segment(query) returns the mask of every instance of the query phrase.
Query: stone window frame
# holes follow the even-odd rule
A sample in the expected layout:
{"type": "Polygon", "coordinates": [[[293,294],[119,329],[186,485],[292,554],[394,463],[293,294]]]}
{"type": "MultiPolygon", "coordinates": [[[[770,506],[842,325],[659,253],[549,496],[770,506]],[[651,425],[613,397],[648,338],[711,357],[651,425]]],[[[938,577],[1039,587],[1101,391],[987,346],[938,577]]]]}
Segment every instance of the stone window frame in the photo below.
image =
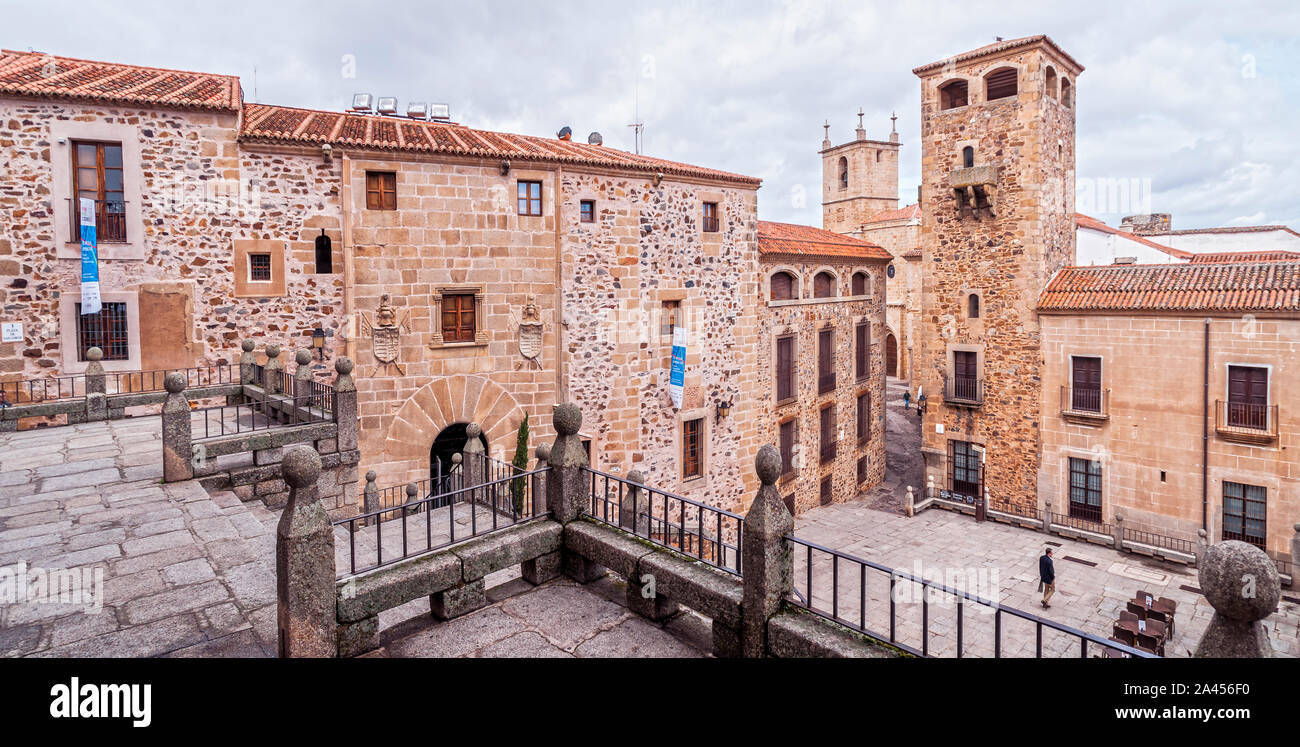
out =
{"type": "MultiPolygon", "coordinates": [[[[559,214],[559,204],[555,200],[564,199],[566,203],[572,197],[578,197],[582,199],[596,199],[595,194],[584,190],[577,194],[567,198],[560,194],[562,187],[556,188],[553,171],[544,169],[532,169],[512,168],[509,173],[499,177],[505,196],[506,214],[511,217],[514,227],[524,230],[544,228],[548,217],[559,214]],[[541,215],[522,214],[518,213],[518,185],[520,181],[541,182],[541,215]]],[[[574,224],[582,226],[575,215],[574,224]]],[[[576,211],[576,202],[572,209],[576,211]]]]}
{"type": "Polygon", "coordinates": [[[1008,59],[992,61],[979,75],[981,99],[981,103],[998,102],[1009,100],[1017,100],[1024,91],[1021,81],[1026,72],[1025,66],[1008,59]],[[1015,94],[999,97],[995,99],[989,99],[987,93],[989,76],[1007,69],[1015,70],[1016,76],[1016,90],[1015,94]]]}
{"type": "Polygon", "coordinates": [[[981,324],[988,315],[988,309],[985,289],[978,287],[962,287],[959,291],[958,303],[959,307],[959,317],[965,321],[977,324],[981,324]],[[978,297],[980,314],[977,318],[969,315],[970,308],[969,301],[972,295],[978,297]]]}
{"type": "Polygon", "coordinates": [[[1044,66],[1043,79],[1044,90],[1047,96],[1053,100],[1059,102],[1059,75],[1053,65],[1049,64],[1044,66]]]}
{"type": "Polygon", "coordinates": [[[144,260],[145,254],[143,207],[143,172],[141,154],[140,126],[99,121],[84,122],[59,119],[50,123],[49,137],[54,144],[51,151],[52,178],[51,191],[57,259],[80,259],[80,236],[73,231],[73,146],[73,141],[92,141],[121,144],[122,149],[123,177],[123,198],[125,202],[127,241],[122,243],[99,243],[98,252],[100,260],[144,260]]]}
{"type": "Polygon", "coordinates": [[[841,272],[831,265],[821,265],[809,272],[808,293],[808,299],[827,303],[831,300],[844,300],[843,290],[844,280],[841,272]],[[816,278],[823,273],[829,274],[834,278],[835,284],[834,292],[831,296],[819,297],[815,295],[816,278]]]}
{"type": "Polygon", "coordinates": [[[1284,495],[1282,481],[1274,476],[1246,469],[1216,469],[1211,471],[1211,480],[1216,484],[1211,487],[1211,514],[1208,539],[1212,542],[1221,542],[1224,522],[1225,504],[1224,497],[1225,483],[1229,482],[1262,488],[1266,491],[1265,510],[1265,546],[1268,547],[1269,533],[1276,526],[1286,526],[1288,535],[1291,523],[1280,520],[1276,515],[1280,510],[1278,505],[1284,495]]]}
{"type": "Polygon", "coordinates": [[[711,482],[710,472],[711,456],[710,444],[713,430],[713,419],[709,417],[712,411],[708,404],[694,409],[678,411],[674,421],[675,434],[673,439],[674,447],[674,461],[677,490],[681,492],[688,490],[707,489],[711,482]],[[700,451],[701,470],[699,476],[688,478],[684,476],[684,465],[683,455],[685,423],[693,420],[701,420],[700,451]]]}
{"type": "Polygon", "coordinates": [[[797,403],[799,398],[800,368],[799,364],[800,340],[801,335],[796,327],[792,325],[787,325],[773,334],[770,341],[771,369],[773,373],[772,388],[773,408],[784,408],[797,403]],[[776,400],[778,388],[776,384],[776,369],[778,358],[778,341],[787,337],[792,339],[792,373],[793,377],[792,388],[792,396],[784,400],[776,400]]]}
{"type": "Polygon", "coordinates": [[[1070,109],[1074,109],[1074,84],[1066,75],[1061,74],[1059,78],[1061,95],[1059,101],[1063,107],[1070,109]]]}
{"type": "Polygon", "coordinates": [[[237,298],[273,298],[287,295],[287,281],[285,267],[285,256],[287,252],[287,242],[274,239],[233,239],[232,244],[232,256],[233,296],[237,298]],[[269,254],[271,259],[271,279],[267,281],[252,281],[251,261],[250,254],[269,254]]]}
{"type": "Polygon", "coordinates": [[[770,307],[796,304],[803,300],[803,294],[805,289],[802,274],[798,269],[791,265],[777,265],[767,270],[764,275],[766,303],[770,307]],[[771,289],[772,279],[779,273],[789,274],[793,279],[793,297],[789,299],[773,300],[771,296],[771,289]]]}
{"type": "Polygon", "coordinates": [[[842,155],[837,162],[838,170],[838,179],[837,177],[838,189],[841,191],[847,190],[849,186],[849,163],[847,157],[842,155]]]}
{"type": "Polygon", "coordinates": [[[1266,395],[1266,407],[1270,407],[1279,401],[1274,394],[1274,389],[1277,381],[1274,364],[1269,362],[1247,361],[1233,359],[1223,361],[1221,367],[1223,377],[1222,390],[1222,399],[1225,403],[1229,401],[1230,391],[1230,367],[1239,367],[1261,368],[1266,369],[1268,377],[1268,385],[1266,395]]]}
{"type": "Polygon", "coordinates": [[[950,343],[946,346],[945,355],[945,377],[950,380],[955,376],[955,352],[975,352],[977,356],[977,371],[979,380],[985,380],[985,345],[976,343],[950,343]]]}
{"type": "MultiPolygon", "coordinates": [[[[671,356],[672,342],[672,336],[662,334],[662,327],[660,323],[663,318],[665,302],[677,302],[679,319],[690,335],[690,328],[687,323],[690,310],[689,300],[690,296],[688,289],[677,287],[657,288],[653,294],[653,306],[651,312],[655,316],[650,321],[652,336],[657,343],[658,354],[671,356]]],[[[687,346],[687,362],[689,366],[693,356],[691,348],[687,346]]]]}
{"type": "Polygon", "coordinates": [[[873,389],[869,384],[855,388],[853,397],[854,405],[854,439],[855,447],[859,449],[869,446],[873,441],[872,426],[874,421],[873,417],[876,403],[873,389]],[[860,399],[863,395],[867,395],[867,431],[865,437],[857,433],[857,419],[860,399]]]}
{"type": "MultiPolygon", "coordinates": [[[[1064,446],[1059,450],[1058,484],[1062,486],[1061,499],[1059,505],[1054,502],[1052,512],[1068,516],[1070,508],[1070,458],[1101,463],[1102,480],[1101,491],[1101,521],[1106,524],[1114,521],[1113,493],[1111,483],[1114,471],[1106,458],[1106,452],[1076,447],[1064,446]]],[[[1041,510],[1041,498],[1039,502],[1041,510]]]]}
{"type": "Polygon", "coordinates": [[[850,267],[848,271],[848,284],[847,286],[849,295],[844,297],[844,300],[870,300],[874,299],[874,291],[875,275],[866,265],[856,265],[850,267]],[[858,295],[853,295],[852,286],[854,278],[859,274],[864,275],[866,280],[866,294],[858,295]]]}
{"type": "Polygon", "coordinates": [[[433,318],[431,340],[428,347],[432,349],[483,347],[489,343],[489,334],[484,323],[484,310],[485,288],[480,284],[453,284],[435,286],[431,299],[433,318]],[[442,311],[445,295],[470,295],[474,295],[475,327],[474,341],[463,341],[449,342],[444,339],[442,332],[442,311]]]}
{"type": "Polygon", "coordinates": [[[709,244],[721,244],[727,232],[727,218],[726,193],[719,191],[702,191],[697,193],[695,203],[696,215],[699,221],[699,229],[698,234],[703,242],[709,244]],[[704,231],[703,221],[704,203],[715,203],[717,210],[718,231],[704,231]]]}
{"type": "Polygon", "coordinates": [[[835,319],[831,318],[814,325],[813,348],[813,355],[814,375],[813,382],[815,386],[814,397],[820,399],[828,397],[832,398],[836,397],[840,386],[845,382],[840,381],[838,355],[842,341],[839,338],[838,325],[835,319]],[[835,379],[834,386],[825,391],[821,391],[821,378],[823,374],[820,366],[821,332],[831,331],[830,358],[830,375],[835,379]]]}
{"type": "MultiPolygon", "coordinates": [[[[105,303],[126,303],[127,321],[128,358],[121,360],[103,360],[102,365],[106,372],[121,371],[141,371],[140,323],[138,294],[135,290],[101,291],[101,300],[105,303]]],[[[89,362],[78,360],[77,320],[76,305],[81,302],[80,293],[62,293],[59,300],[59,334],[63,374],[83,374],[89,362]]]]}
{"type": "Polygon", "coordinates": [[[875,320],[872,314],[863,314],[849,317],[853,327],[852,354],[850,364],[853,382],[857,383],[869,380],[872,376],[874,371],[874,357],[873,353],[879,341],[875,327],[875,320]],[[857,328],[862,325],[866,325],[868,329],[867,372],[859,376],[857,369],[857,328]]]}
{"type": "Polygon", "coordinates": [[[964,109],[976,103],[974,94],[977,86],[972,86],[971,76],[963,75],[954,75],[941,81],[937,81],[934,86],[935,98],[934,104],[938,112],[954,111],[964,109]],[[947,107],[943,106],[944,89],[950,85],[960,81],[966,84],[966,104],[957,106],[947,107]]]}

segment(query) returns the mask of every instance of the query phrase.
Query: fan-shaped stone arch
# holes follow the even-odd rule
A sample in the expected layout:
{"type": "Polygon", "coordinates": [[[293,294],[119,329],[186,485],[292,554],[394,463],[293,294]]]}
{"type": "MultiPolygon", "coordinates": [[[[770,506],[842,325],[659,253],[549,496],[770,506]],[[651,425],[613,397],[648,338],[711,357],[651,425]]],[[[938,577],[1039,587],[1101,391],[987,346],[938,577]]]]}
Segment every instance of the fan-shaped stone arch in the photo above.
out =
{"type": "Polygon", "coordinates": [[[479,423],[489,445],[489,452],[508,446],[507,439],[514,435],[525,412],[511,394],[495,382],[484,377],[471,375],[454,375],[433,380],[408,397],[395,412],[387,431],[383,447],[385,462],[416,460],[422,462],[427,459],[431,443],[444,428],[455,423],[479,423]]]}

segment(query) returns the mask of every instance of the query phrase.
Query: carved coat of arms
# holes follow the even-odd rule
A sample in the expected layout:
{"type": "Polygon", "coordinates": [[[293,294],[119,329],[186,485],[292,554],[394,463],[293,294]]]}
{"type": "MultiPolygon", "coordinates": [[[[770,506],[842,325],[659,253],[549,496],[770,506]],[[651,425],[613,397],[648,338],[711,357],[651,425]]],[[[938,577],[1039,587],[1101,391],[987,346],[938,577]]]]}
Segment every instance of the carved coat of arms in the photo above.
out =
{"type": "Polygon", "coordinates": [[[518,350],[524,358],[541,368],[541,364],[537,359],[542,350],[544,327],[535,296],[529,295],[521,315],[516,321],[518,328],[518,350]]]}
{"type": "Polygon", "coordinates": [[[400,348],[401,333],[410,333],[409,320],[409,310],[403,312],[400,318],[396,309],[390,304],[390,294],[382,294],[379,306],[374,313],[373,322],[363,311],[361,315],[364,331],[371,336],[373,354],[382,366],[385,375],[389,366],[396,367],[399,374],[404,375],[404,371],[397,359],[400,348]]]}

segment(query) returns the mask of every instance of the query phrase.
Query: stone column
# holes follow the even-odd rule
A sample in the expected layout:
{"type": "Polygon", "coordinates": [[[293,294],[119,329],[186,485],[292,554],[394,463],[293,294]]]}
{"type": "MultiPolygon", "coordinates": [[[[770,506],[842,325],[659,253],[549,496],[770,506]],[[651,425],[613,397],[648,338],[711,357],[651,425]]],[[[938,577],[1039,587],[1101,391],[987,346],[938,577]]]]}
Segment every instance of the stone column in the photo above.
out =
{"type": "Polygon", "coordinates": [[[915,500],[912,486],[907,486],[905,500],[905,513],[909,518],[915,516],[915,500]]]}
{"type": "Polygon", "coordinates": [[[337,425],[337,445],[340,452],[353,451],[358,449],[359,439],[359,415],[356,383],[351,374],[354,367],[352,360],[346,357],[335,358],[336,377],[334,384],[335,395],[334,410],[334,418],[337,425]]]}
{"type": "Polygon", "coordinates": [[[266,392],[270,394],[281,393],[280,373],[283,369],[283,364],[279,359],[282,350],[279,345],[271,343],[266,345],[265,350],[267,360],[264,366],[265,379],[264,383],[266,392]]]}
{"type": "MultiPolygon", "coordinates": [[[[546,488],[547,474],[533,476],[533,511],[532,515],[537,516],[547,513],[548,509],[546,497],[546,488]]],[[[537,461],[534,470],[538,471],[547,469],[550,455],[550,445],[543,443],[538,445],[535,452],[537,461]]]]}
{"type": "MultiPolygon", "coordinates": [[[[648,497],[643,494],[642,487],[646,479],[644,473],[638,470],[631,470],[627,476],[628,484],[624,492],[619,508],[619,526],[627,531],[635,533],[634,529],[643,528],[635,516],[638,511],[649,514],[646,504],[648,497]]],[[[647,525],[644,530],[649,534],[649,529],[647,525]]]]}
{"type": "Polygon", "coordinates": [[[1295,523],[1293,527],[1295,533],[1290,543],[1291,563],[1292,588],[1300,587],[1300,571],[1300,523],[1295,523]]]}
{"type": "MultiPolygon", "coordinates": [[[[570,402],[554,406],[552,422],[557,435],[550,450],[546,492],[548,504],[553,518],[563,524],[576,520],[590,504],[589,483],[584,472],[588,462],[578,434],[582,421],[582,414],[579,408],[570,402]]],[[[562,552],[562,566],[565,574],[581,583],[586,583],[606,575],[606,569],[565,548],[562,552]]]]}
{"type": "Polygon", "coordinates": [[[239,363],[240,376],[239,383],[242,385],[252,385],[256,383],[256,364],[255,345],[252,339],[246,339],[241,344],[242,351],[239,363]]]}
{"type": "Polygon", "coordinates": [[[1052,504],[1051,500],[1045,500],[1042,516],[1042,524],[1041,528],[1044,533],[1051,534],[1051,510],[1052,504]]]}
{"type": "Polygon", "coordinates": [[[365,478],[366,482],[363,493],[363,513],[369,513],[379,509],[379,492],[376,484],[377,476],[375,471],[371,470],[366,473],[365,478]]]}
{"type": "Polygon", "coordinates": [[[106,394],[106,374],[101,362],[103,355],[102,349],[98,347],[90,347],[86,353],[86,357],[89,362],[84,372],[86,389],[85,404],[86,408],[85,421],[100,421],[108,418],[106,394]]]}
{"type": "Polygon", "coordinates": [[[293,396],[299,398],[304,398],[312,395],[312,386],[314,378],[311,366],[311,351],[304,349],[297,350],[294,357],[296,366],[294,374],[294,385],[295,389],[293,396]]]}
{"type": "Polygon", "coordinates": [[[1196,567],[1201,568],[1205,555],[1209,548],[1209,543],[1207,533],[1205,529],[1199,529],[1196,546],[1196,567]]]}
{"type": "Polygon", "coordinates": [[[165,376],[164,384],[167,394],[161,412],[162,428],[164,482],[172,482],[193,479],[194,473],[191,426],[191,412],[188,399],[184,393],[186,386],[186,376],[180,372],[171,372],[165,376]]]}
{"type": "Polygon", "coordinates": [[[1117,551],[1124,551],[1123,521],[1124,522],[1123,516],[1119,513],[1116,511],[1112,528],[1114,547],[1117,551]]]}
{"type": "MultiPolygon", "coordinates": [[[[793,520],[775,485],[782,468],[780,452],[775,446],[768,444],[760,448],[754,462],[761,486],[745,518],[742,535],[742,563],[743,583],[741,654],[748,659],[767,655],[767,620],[777,612],[793,587],[792,550],[784,537],[793,531],[793,520]]],[[[717,635],[715,622],[715,649],[717,635]]]]}
{"type": "Polygon", "coordinates": [[[288,500],[277,526],[276,552],[279,654],[281,658],[332,657],[337,655],[336,589],[334,536],[329,518],[319,499],[316,485],[322,466],[320,455],[310,446],[298,445],[286,451],[281,463],[282,478],[290,487],[288,500]]]}
{"type": "Polygon", "coordinates": [[[1274,654],[1267,631],[1260,621],[1275,612],[1281,597],[1280,578],[1274,563],[1261,549],[1244,542],[1232,540],[1213,545],[1206,551],[1198,572],[1200,590],[1216,611],[1194,652],[1195,658],[1269,658],[1274,654]]]}

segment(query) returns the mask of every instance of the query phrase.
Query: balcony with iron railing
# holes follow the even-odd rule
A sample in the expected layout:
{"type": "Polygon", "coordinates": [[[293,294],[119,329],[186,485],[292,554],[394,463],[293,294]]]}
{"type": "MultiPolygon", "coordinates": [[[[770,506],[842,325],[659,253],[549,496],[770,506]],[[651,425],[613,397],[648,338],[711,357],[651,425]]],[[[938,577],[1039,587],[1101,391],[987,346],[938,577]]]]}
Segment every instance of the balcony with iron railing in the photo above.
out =
{"type": "Polygon", "coordinates": [[[702,220],[702,228],[703,232],[714,233],[719,231],[719,219],[715,216],[704,216],[702,220]]]}
{"type": "Polygon", "coordinates": [[[977,377],[958,375],[944,378],[943,396],[945,404],[975,407],[982,406],[984,399],[984,381],[977,377]]]}
{"type": "Polygon", "coordinates": [[[1278,406],[1235,402],[1216,400],[1216,432],[1223,440],[1253,444],[1265,444],[1274,442],[1278,436],[1278,406]]]}
{"type": "Polygon", "coordinates": [[[1109,389],[1086,388],[1063,386],[1060,389],[1060,412],[1062,417],[1068,420],[1091,422],[1096,421],[1106,421],[1109,417],[1109,389]]]}
{"type": "MultiPolygon", "coordinates": [[[[96,243],[127,243],[126,202],[122,200],[95,200],[96,232],[96,243]]],[[[79,215],[79,200],[75,198],[67,198],[71,206],[69,212],[71,221],[69,242],[80,242],[81,233],[79,215]]]]}

